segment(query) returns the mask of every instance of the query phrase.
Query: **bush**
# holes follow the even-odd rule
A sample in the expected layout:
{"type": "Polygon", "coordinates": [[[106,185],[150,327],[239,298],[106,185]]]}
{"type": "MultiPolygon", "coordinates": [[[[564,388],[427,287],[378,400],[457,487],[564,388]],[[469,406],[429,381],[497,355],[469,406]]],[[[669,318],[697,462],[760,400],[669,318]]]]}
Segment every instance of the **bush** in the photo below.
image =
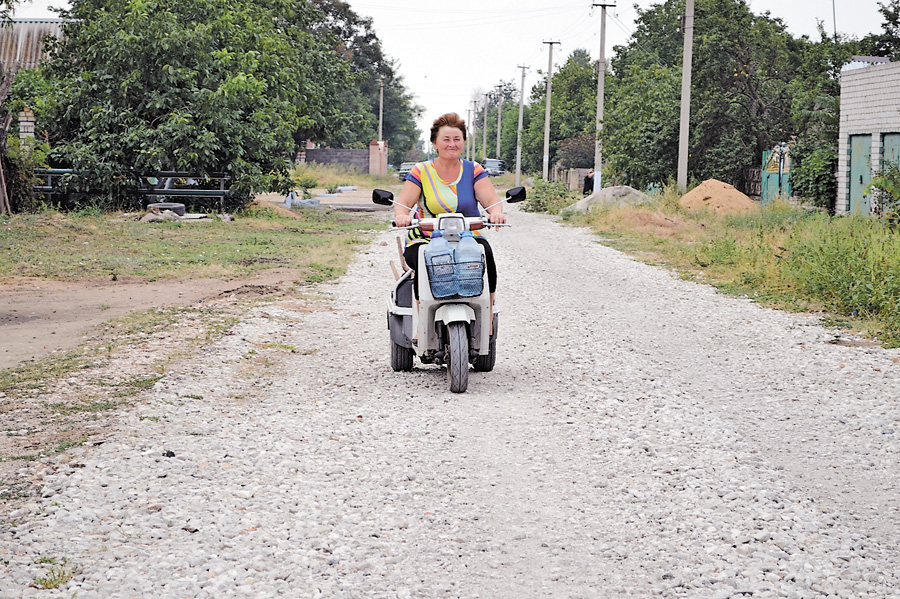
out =
{"type": "Polygon", "coordinates": [[[43,201],[40,194],[34,192],[33,187],[41,184],[41,180],[34,175],[34,168],[46,168],[49,148],[46,144],[37,141],[33,138],[23,142],[16,136],[10,135],[7,140],[7,160],[5,172],[8,197],[10,198],[11,207],[14,212],[26,212],[31,213],[40,211],[43,205],[43,201]]]}
{"type": "Polygon", "coordinates": [[[876,189],[875,196],[879,213],[895,219],[900,209],[900,169],[896,164],[888,163],[881,168],[873,177],[872,182],[865,191],[870,194],[874,188],[876,189]]]}
{"type": "Polygon", "coordinates": [[[837,194],[837,182],[834,174],[837,167],[837,149],[831,145],[820,146],[806,152],[799,144],[795,150],[796,162],[792,169],[791,177],[793,194],[799,197],[806,198],[815,206],[833,212],[835,199],[837,194]]]}
{"type": "Polygon", "coordinates": [[[559,182],[551,182],[538,179],[527,201],[522,204],[523,211],[532,212],[540,212],[554,214],[559,214],[560,211],[573,203],[576,199],[575,194],[566,189],[565,183],[559,182]]]}

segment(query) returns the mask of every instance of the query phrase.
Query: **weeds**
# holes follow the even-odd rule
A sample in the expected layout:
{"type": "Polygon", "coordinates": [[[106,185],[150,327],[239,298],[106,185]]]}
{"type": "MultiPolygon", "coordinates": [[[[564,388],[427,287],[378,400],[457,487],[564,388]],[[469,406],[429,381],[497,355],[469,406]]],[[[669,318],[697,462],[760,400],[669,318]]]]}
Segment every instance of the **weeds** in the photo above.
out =
{"type": "Polygon", "coordinates": [[[38,563],[51,565],[46,576],[35,577],[32,584],[35,588],[47,590],[60,588],[69,582],[79,571],[76,567],[68,565],[67,560],[63,559],[58,564],[56,558],[39,558],[38,563]]]}
{"type": "Polygon", "coordinates": [[[576,197],[574,193],[567,190],[563,182],[550,182],[540,179],[535,182],[535,185],[528,198],[521,206],[524,211],[531,212],[546,212],[552,214],[559,214],[562,210],[576,201],[576,197]]]}

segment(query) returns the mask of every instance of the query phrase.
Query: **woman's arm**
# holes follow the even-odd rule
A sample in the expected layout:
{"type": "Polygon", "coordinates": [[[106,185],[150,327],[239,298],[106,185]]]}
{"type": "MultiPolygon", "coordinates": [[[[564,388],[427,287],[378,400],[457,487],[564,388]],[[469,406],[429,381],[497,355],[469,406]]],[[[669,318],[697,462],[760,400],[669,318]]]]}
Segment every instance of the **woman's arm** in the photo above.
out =
{"type": "Polygon", "coordinates": [[[476,198],[481,205],[488,210],[489,219],[492,224],[502,224],[506,223],[506,216],[503,212],[503,206],[498,195],[491,182],[489,177],[484,177],[474,183],[474,189],[476,198]]]}
{"type": "Polygon", "coordinates": [[[407,180],[404,184],[394,206],[394,221],[397,227],[403,227],[408,226],[411,222],[412,216],[411,209],[417,205],[421,190],[415,183],[407,180]]]}

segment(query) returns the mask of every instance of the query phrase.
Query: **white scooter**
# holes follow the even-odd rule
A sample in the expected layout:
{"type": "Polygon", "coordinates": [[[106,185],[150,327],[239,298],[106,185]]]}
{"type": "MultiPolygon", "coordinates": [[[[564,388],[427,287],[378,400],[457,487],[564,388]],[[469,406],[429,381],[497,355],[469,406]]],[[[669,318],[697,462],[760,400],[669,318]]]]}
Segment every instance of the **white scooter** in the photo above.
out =
{"type": "MultiPolygon", "coordinates": [[[[394,272],[397,279],[390,296],[387,317],[391,340],[391,366],[394,371],[411,371],[415,354],[422,363],[446,365],[450,390],[455,393],[465,392],[468,385],[468,369],[470,361],[475,371],[492,371],[496,358],[496,340],[498,329],[498,309],[491,304],[482,247],[478,246],[481,251],[481,267],[475,271],[481,277],[480,294],[467,297],[457,294],[441,298],[440,282],[432,283],[432,279],[436,279],[435,272],[425,261],[426,242],[419,247],[419,267],[418,272],[419,298],[416,302],[413,286],[416,282],[413,269],[406,267],[401,274],[394,272]]],[[[467,217],[459,213],[446,213],[430,219],[413,219],[410,226],[396,229],[420,228],[426,231],[439,230],[452,247],[458,246],[461,232],[506,225],[492,225],[487,216],[467,217]]],[[[373,203],[389,206],[395,203],[391,191],[374,190],[373,203]]],[[[526,200],[525,188],[517,187],[508,191],[504,200],[510,203],[526,200]]],[[[461,271],[473,272],[466,267],[472,264],[467,262],[461,271]]],[[[456,276],[460,276],[460,265],[456,265],[456,276]]],[[[414,212],[418,206],[413,206],[409,212],[414,212]]]]}

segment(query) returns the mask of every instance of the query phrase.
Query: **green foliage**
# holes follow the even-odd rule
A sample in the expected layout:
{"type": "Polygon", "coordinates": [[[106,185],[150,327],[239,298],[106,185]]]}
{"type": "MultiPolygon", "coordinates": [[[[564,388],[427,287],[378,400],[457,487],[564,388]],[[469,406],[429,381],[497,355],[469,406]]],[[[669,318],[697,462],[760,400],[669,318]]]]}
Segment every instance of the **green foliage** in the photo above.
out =
{"type": "Polygon", "coordinates": [[[310,189],[318,187],[319,184],[317,179],[313,175],[305,174],[300,174],[295,180],[297,187],[307,192],[310,189]]]}
{"type": "Polygon", "coordinates": [[[892,163],[888,163],[883,165],[881,169],[874,174],[871,184],[867,188],[866,193],[871,193],[874,188],[878,190],[876,196],[880,213],[895,218],[900,211],[900,167],[892,163]]]}
{"type": "Polygon", "coordinates": [[[33,191],[33,187],[41,182],[34,174],[34,168],[45,168],[47,164],[47,155],[49,148],[47,144],[39,142],[32,138],[23,142],[16,136],[10,135],[7,140],[7,157],[8,165],[5,171],[5,180],[13,211],[20,212],[34,212],[40,209],[41,201],[38,195],[33,191]]]}
{"type": "Polygon", "coordinates": [[[808,226],[795,233],[786,248],[790,255],[787,270],[802,292],[822,300],[829,309],[839,314],[881,319],[885,324],[884,337],[894,342],[900,341],[900,238],[883,220],[856,216],[833,218],[821,216],[812,220],[808,226]]]}
{"type": "Polygon", "coordinates": [[[339,0],[312,0],[322,15],[313,29],[314,33],[322,32],[336,38],[335,50],[348,61],[352,77],[351,84],[336,91],[335,103],[343,108],[345,115],[329,124],[321,135],[310,135],[310,131],[302,130],[297,133],[298,141],[310,136],[336,148],[367,148],[370,141],[377,138],[381,81],[384,85],[383,120],[383,136],[389,146],[389,162],[397,164],[405,160],[406,154],[415,148],[420,136],[415,124],[422,111],[404,84],[395,61],[385,56],[371,19],[357,15],[348,4],[339,0]]]}
{"type": "Polygon", "coordinates": [[[900,0],[886,0],[878,2],[878,9],[882,16],[882,32],[870,35],[862,40],[860,54],[889,57],[893,61],[900,60],[900,0]]]}
{"type": "Polygon", "coordinates": [[[51,62],[33,78],[18,90],[17,100],[34,106],[43,137],[53,142],[52,160],[56,165],[72,167],[80,173],[66,181],[68,191],[100,193],[119,204],[137,179],[162,169],[201,173],[220,172],[231,174],[233,190],[247,197],[252,190],[281,188],[293,151],[293,134],[299,129],[320,130],[341,114],[331,97],[350,82],[347,64],[335,51],[332,37],[308,32],[310,23],[317,15],[309,5],[285,0],[199,0],[187,3],[170,0],[137,0],[113,4],[100,0],[77,0],[65,14],[64,39],[54,42],[51,62]]]}
{"type": "MultiPolygon", "coordinates": [[[[588,52],[583,49],[575,49],[552,79],[549,161],[551,165],[557,162],[560,140],[587,134],[592,135],[596,134],[596,90],[597,84],[596,65],[591,63],[588,52]]],[[[543,160],[544,123],[546,88],[546,72],[544,80],[533,87],[529,106],[524,115],[523,150],[523,169],[532,172],[541,172],[543,160]]]]}
{"type": "Polygon", "coordinates": [[[609,98],[602,132],[603,156],[609,166],[607,172],[615,175],[620,182],[641,189],[651,184],[668,181],[677,168],[680,82],[680,72],[652,63],[645,66],[631,65],[626,66],[627,72],[611,81],[609,98]]]}
{"type": "Polygon", "coordinates": [[[527,212],[541,212],[553,214],[559,214],[560,211],[573,203],[576,199],[575,195],[571,192],[567,190],[565,184],[561,182],[549,182],[538,178],[533,189],[529,194],[528,199],[520,205],[527,212]]]}
{"type": "Polygon", "coordinates": [[[594,166],[595,154],[595,134],[591,133],[562,140],[559,144],[559,150],[558,155],[560,164],[566,168],[589,168],[594,166]]]}
{"type": "Polygon", "coordinates": [[[834,174],[837,167],[837,147],[830,145],[819,145],[811,150],[804,144],[797,144],[794,156],[799,158],[795,160],[792,166],[791,177],[792,188],[795,195],[808,199],[812,205],[832,211],[837,193],[837,182],[834,174]]]}

